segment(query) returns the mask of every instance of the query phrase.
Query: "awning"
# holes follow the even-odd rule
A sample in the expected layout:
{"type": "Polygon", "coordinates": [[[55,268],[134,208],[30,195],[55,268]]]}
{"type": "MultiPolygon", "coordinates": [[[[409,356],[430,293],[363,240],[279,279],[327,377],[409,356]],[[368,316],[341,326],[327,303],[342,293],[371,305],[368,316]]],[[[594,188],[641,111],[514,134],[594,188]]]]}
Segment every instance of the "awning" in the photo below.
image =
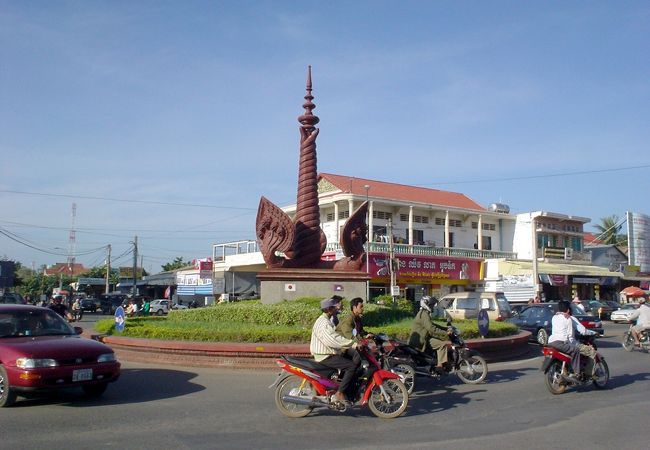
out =
{"type": "MultiPolygon", "coordinates": [[[[619,272],[613,272],[605,267],[585,265],[569,264],[561,264],[542,262],[538,262],[537,269],[538,274],[561,275],[582,276],[605,277],[611,277],[620,278],[624,275],[619,272]]],[[[499,261],[499,275],[529,275],[533,273],[532,265],[532,261],[499,261]]]]}

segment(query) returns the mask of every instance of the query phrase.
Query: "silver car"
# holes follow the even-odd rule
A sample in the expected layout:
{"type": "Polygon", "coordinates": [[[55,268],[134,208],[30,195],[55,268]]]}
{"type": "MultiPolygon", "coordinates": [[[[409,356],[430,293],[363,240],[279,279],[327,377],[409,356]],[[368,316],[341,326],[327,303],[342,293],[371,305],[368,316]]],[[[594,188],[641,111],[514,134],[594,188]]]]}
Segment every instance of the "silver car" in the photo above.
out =
{"type": "Polygon", "coordinates": [[[610,319],[613,323],[614,322],[630,323],[630,317],[636,310],[639,306],[639,304],[633,303],[623,305],[620,309],[612,311],[610,319]]]}

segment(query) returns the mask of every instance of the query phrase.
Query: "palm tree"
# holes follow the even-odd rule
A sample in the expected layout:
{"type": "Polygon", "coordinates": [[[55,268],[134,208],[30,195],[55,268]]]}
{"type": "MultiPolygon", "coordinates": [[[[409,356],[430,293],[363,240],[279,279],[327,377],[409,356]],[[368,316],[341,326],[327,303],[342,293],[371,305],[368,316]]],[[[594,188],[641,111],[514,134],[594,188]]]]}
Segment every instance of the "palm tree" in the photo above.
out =
{"type": "Polygon", "coordinates": [[[593,226],[599,231],[598,239],[605,244],[612,244],[619,245],[626,241],[625,236],[619,234],[622,227],[622,223],[619,223],[619,219],[617,215],[613,215],[607,217],[601,218],[601,223],[593,226]]]}

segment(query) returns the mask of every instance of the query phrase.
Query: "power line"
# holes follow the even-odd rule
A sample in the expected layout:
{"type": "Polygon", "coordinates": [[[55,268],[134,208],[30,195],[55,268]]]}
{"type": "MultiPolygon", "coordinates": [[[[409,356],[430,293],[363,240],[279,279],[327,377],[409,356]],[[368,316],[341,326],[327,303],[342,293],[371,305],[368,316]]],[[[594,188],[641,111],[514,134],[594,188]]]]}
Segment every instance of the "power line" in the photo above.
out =
{"type": "Polygon", "coordinates": [[[629,167],[589,170],[572,172],[537,175],[532,175],[513,177],[504,177],[488,179],[484,179],[431,183],[418,183],[419,186],[449,185],[462,184],[508,181],[514,181],[534,179],[538,179],[551,178],[602,173],[650,168],[650,164],[640,165],[629,167]]]}
{"type": "Polygon", "coordinates": [[[146,204],[172,206],[195,207],[206,208],[243,210],[252,211],[256,210],[255,208],[228,206],[211,205],[203,204],[194,204],[175,202],[149,201],[145,200],[123,199],[105,197],[65,194],[57,194],[36,192],[9,190],[0,190],[0,193],[27,195],[64,198],[95,200],[129,203],[146,204]]]}

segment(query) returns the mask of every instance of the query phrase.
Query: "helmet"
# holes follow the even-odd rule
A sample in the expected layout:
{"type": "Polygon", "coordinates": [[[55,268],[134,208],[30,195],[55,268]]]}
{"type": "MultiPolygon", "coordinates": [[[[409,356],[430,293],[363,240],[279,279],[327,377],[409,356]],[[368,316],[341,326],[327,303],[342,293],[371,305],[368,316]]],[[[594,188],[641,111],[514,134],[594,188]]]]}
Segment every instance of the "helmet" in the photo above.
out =
{"type": "Polygon", "coordinates": [[[431,311],[431,308],[435,307],[439,300],[435,297],[427,296],[423,296],[420,301],[420,307],[428,311],[431,311]]]}

